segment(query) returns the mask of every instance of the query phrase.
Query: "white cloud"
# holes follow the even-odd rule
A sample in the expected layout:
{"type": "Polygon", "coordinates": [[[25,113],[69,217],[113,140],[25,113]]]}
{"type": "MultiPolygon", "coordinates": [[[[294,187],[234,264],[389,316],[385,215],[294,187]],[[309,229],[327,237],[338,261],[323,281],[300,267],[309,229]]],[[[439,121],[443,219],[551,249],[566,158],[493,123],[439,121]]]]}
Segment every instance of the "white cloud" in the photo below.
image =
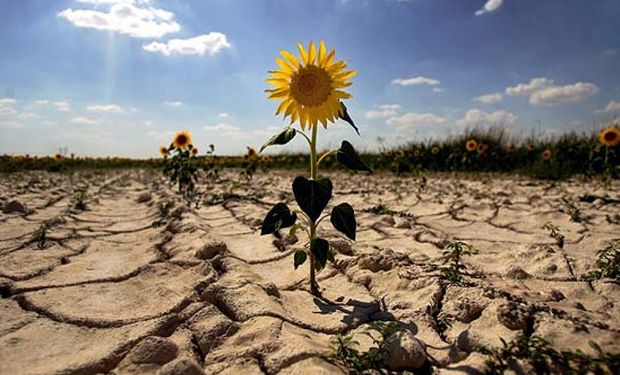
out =
{"type": "Polygon", "coordinates": [[[488,0],[483,7],[483,8],[475,12],[475,15],[478,16],[495,11],[496,10],[503,4],[503,0],[488,0]]]}
{"type": "Polygon", "coordinates": [[[391,84],[395,85],[408,86],[422,85],[424,84],[433,86],[438,85],[441,83],[440,81],[433,79],[421,76],[406,78],[398,78],[391,80],[391,84]]]}
{"type": "Polygon", "coordinates": [[[0,116],[11,116],[17,114],[17,111],[14,109],[10,107],[1,106],[0,104],[0,116]]]}
{"type": "Polygon", "coordinates": [[[465,114],[464,118],[456,121],[456,124],[460,126],[491,126],[495,125],[504,126],[511,126],[517,124],[518,118],[515,114],[502,110],[489,113],[483,111],[479,109],[471,109],[465,114]]]}
{"type": "Polygon", "coordinates": [[[432,90],[434,93],[441,93],[445,90],[443,88],[439,87],[433,87],[432,90]]]}
{"type": "Polygon", "coordinates": [[[229,117],[229,113],[223,112],[222,112],[218,114],[218,117],[221,118],[225,118],[229,117]]]}
{"type": "Polygon", "coordinates": [[[590,96],[595,94],[600,90],[597,86],[591,83],[578,82],[576,83],[562,86],[550,87],[534,92],[530,97],[530,104],[535,105],[556,105],[574,103],[579,102],[590,96]]]}
{"type": "Polygon", "coordinates": [[[421,113],[409,112],[399,116],[389,117],[386,123],[390,125],[394,126],[400,129],[439,125],[446,123],[447,121],[446,117],[439,116],[433,113],[421,113]]]}
{"type": "Polygon", "coordinates": [[[75,124],[92,125],[98,124],[101,121],[81,116],[79,116],[71,119],[70,118],[70,122],[75,124]]]}
{"type": "Polygon", "coordinates": [[[214,55],[224,49],[232,47],[227,40],[226,35],[218,32],[209,32],[211,33],[201,35],[187,39],[174,39],[170,40],[165,43],[155,42],[143,45],[143,49],[150,52],[159,52],[167,56],[176,54],[191,55],[198,55],[202,56],[206,53],[210,55],[214,55]]]}
{"type": "Polygon", "coordinates": [[[12,104],[16,103],[16,100],[12,98],[0,98],[0,106],[4,106],[8,104],[12,104]]]}
{"type": "Polygon", "coordinates": [[[620,113],[620,101],[613,101],[613,100],[608,103],[604,109],[598,110],[595,112],[604,113],[620,113]]]}
{"type": "Polygon", "coordinates": [[[53,104],[59,112],[66,112],[71,111],[71,108],[69,103],[65,101],[57,101],[59,102],[54,102],[53,104]]]}
{"type": "Polygon", "coordinates": [[[539,90],[549,87],[553,85],[554,81],[543,77],[531,79],[529,83],[525,84],[525,83],[518,84],[517,86],[512,87],[508,87],[505,91],[507,95],[512,96],[530,95],[539,90]]]}
{"type": "Polygon", "coordinates": [[[503,99],[503,97],[501,93],[493,93],[489,94],[483,95],[473,98],[472,101],[481,103],[486,104],[493,104],[501,102],[503,99]]]}
{"type": "Polygon", "coordinates": [[[49,104],[49,100],[37,100],[36,99],[35,104],[40,105],[45,105],[49,104]]]}
{"type": "Polygon", "coordinates": [[[123,111],[121,107],[117,105],[113,104],[108,104],[110,105],[95,105],[87,106],[86,108],[88,111],[95,112],[120,113],[123,111]]]}
{"type": "Polygon", "coordinates": [[[25,126],[24,124],[14,121],[0,121],[0,127],[4,128],[17,129],[24,128],[25,126]]]}
{"type": "Polygon", "coordinates": [[[77,2],[82,3],[86,3],[96,5],[109,5],[119,3],[132,3],[130,4],[139,3],[147,3],[151,1],[152,0],[77,0],[77,2]]]}
{"type": "Polygon", "coordinates": [[[226,123],[219,123],[215,125],[207,125],[203,127],[204,130],[225,136],[226,137],[236,139],[246,139],[250,136],[240,128],[226,123]]]}
{"type": "Polygon", "coordinates": [[[101,2],[90,2],[93,4],[113,4],[107,13],[95,10],[79,9],[74,10],[70,8],[62,11],[58,13],[58,17],[66,19],[74,25],[78,27],[114,31],[137,38],[160,38],[169,33],[178,32],[181,27],[177,22],[173,21],[174,13],[159,8],[137,6],[133,4],[133,1],[125,1],[121,2],[113,1],[105,1],[101,2]]]}
{"type": "Polygon", "coordinates": [[[183,102],[179,101],[167,101],[163,103],[168,106],[177,107],[183,106],[183,102]]]}
{"type": "Polygon", "coordinates": [[[380,110],[373,110],[366,112],[365,116],[369,119],[374,119],[385,118],[396,115],[397,111],[402,107],[397,104],[383,104],[378,106],[380,110]]]}

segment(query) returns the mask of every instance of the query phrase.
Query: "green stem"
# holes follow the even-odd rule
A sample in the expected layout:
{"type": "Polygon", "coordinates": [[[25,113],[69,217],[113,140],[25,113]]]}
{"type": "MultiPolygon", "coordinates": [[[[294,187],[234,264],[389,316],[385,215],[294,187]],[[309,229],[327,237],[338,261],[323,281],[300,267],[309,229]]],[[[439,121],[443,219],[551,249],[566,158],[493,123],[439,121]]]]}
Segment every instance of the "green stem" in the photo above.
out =
{"type": "MultiPolygon", "coordinates": [[[[316,180],[318,176],[318,172],[317,153],[317,139],[318,125],[312,125],[312,137],[310,141],[310,148],[311,156],[310,160],[311,166],[310,165],[311,179],[316,180]]],[[[320,291],[318,285],[316,281],[315,266],[314,267],[316,260],[311,248],[310,255],[310,286],[312,295],[320,298],[320,291]]],[[[311,221],[310,224],[310,249],[312,246],[312,242],[316,237],[316,232],[317,224],[311,221]]]]}
{"type": "Polygon", "coordinates": [[[338,152],[340,150],[336,149],[333,149],[335,150],[331,150],[325,153],[318,159],[317,164],[317,168],[321,161],[323,160],[330,155],[331,155],[338,152]]]}

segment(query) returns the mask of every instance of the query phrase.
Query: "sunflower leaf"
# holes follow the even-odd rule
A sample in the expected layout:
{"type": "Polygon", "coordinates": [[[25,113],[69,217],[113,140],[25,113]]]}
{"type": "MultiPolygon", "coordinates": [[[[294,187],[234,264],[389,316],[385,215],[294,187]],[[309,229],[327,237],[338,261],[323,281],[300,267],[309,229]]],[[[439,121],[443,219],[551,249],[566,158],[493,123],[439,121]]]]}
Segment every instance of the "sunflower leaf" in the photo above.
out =
{"type": "Polygon", "coordinates": [[[327,262],[329,255],[329,242],[325,240],[320,238],[316,238],[311,241],[311,253],[315,256],[317,261],[316,267],[319,271],[324,268],[327,262]]]}
{"type": "Polygon", "coordinates": [[[359,129],[357,128],[349,114],[347,110],[347,108],[344,103],[340,102],[341,108],[339,112],[339,118],[350,124],[354,129],[359,136],[360,134],[359,129]]]}
{"type": "Polygon", "coordinates": [[[352,170],[359,171],[364,171],[372,173],[372,171],[368,165],[362,160],[357,152],[354,148],[347,140],[343,141],[342,142],[341,146],[336,155],[338,162],[345,167],[352,170]]]}
{"type": "Polygon", "coordinates": [[[288,128],[273,136],[263,145],[261,147],[259,153],[263,151],[266,148],[273,145],[283,145],[288,143],[294,138],[296,134],[296,130],[291,127],[288,128]]]}
{"type": "Polygon", "coordinates": [[[294,257],[294,268],[296,269],[300,266],[306,261],[307,257],[307,256],[306,252],[302,250],[299,250],[295,252],[294,257]]]}
{"type": "Polygon", "coordinates": [[[310,219],[314,222],[318,219],[325,208],[332,195],[333,185],[329,179],[309,180],[302,176],[295,177],[293,184],[293,191],[296,201],[303,212],[307,214],[310,219]]]}
{"type": "Polygon", "coordinates": [[[333,208],[331,213],[330,220],[335,229],[346,235],[350,240],[355,240],[356,234],[356,227],[357,225],[353,208],[350,204],[345,202],[338,205],[333,208]]]}
{"type": "Polygon", "coordinates": [[[280,229],[290,227],[294,225],[297,219],[297,215],[291,212],[288,206],[284,203],[280,202],[275,205],[267,214],[262,224],[261,231],[261,235],[271,234],[276,232],[280,229]]]}

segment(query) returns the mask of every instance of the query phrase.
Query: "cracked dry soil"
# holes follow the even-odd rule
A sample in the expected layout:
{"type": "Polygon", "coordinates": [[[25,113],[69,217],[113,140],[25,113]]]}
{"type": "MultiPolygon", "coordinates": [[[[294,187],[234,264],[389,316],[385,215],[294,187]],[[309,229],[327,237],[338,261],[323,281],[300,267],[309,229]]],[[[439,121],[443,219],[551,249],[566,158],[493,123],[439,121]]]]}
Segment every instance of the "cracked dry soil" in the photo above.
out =
{"type": "MultiPolygon", "coordinates": [[[[82,172],[62,175],[34,172],[0,176],[0,204],[16,200],[28,206],[28,213],[0,214],[0,374],[343,374],[347,371],[323,359],[336,334],[353,333],[363,346],[368,346],[361,333],[372,320],[396,320],[426,344],[427,358],[439,374],[483,371],[485,356],[475,351],[476,346],[501,347],[500,338],[510,342],[526,331],[551,339],[556,350],[580,350],[592,354],[589,339],[614,354],[620,351],[620,286],[607,280],[586,283],[581,276],[594,269],[596,251],[620,236],[618,180],[606,191],[601,185],[574,180],[554,183],[503,176],[430,176],[424,188],[416,178],[401,178],[396,184],[390,175],[355,176],[343,173],[331,175],[336,189],[331,205],[347,201],[357,210],[358,240],[350,244],[328,225],[322,225],[322,236],[337,241],[337,266],[330,265],[318,275],[325,300],[314,300],[309,292],[307,263],[297,271],[293,268],[293,253],[305,242],[283,243],[259,234],[260,222],[272,204],[282,201],[294,205],[289,185],[295,174],[278,170],[256,175],[253,182],[235,189],[229,199],[214,199],[198,208],[184,208],[179,198],[156,171],[132,170],[104,172],[82,172]],[[468,270],[463,284],[451,285],[440,284],[438,268],[446,244],[457,239],[471,245],[479,253],[463,258],[468,270]],[[562,249],[540,226],[549,221],[558,226],[566,238],[562,249]],[[74,189],[86,189],[86,211],[69,209],[74,189]],[[158,204],[174,200],[176,206],[160,227],[151,224],[159,218],[158,204]],[[583,221],[573,222],[562,197],[577,202],[583,221]],[[363,211],[381,204],[399,214],[381,215],[363,211]],[[43,224],[48,226],[43,247],[31,239],[43,224]],[[613,200],[578,201],[582,194],[609,195],[613,200]]],[[[199,184],[206,198],[227,192],[238,172],[230,171],[215,185],[199,184]]]]}

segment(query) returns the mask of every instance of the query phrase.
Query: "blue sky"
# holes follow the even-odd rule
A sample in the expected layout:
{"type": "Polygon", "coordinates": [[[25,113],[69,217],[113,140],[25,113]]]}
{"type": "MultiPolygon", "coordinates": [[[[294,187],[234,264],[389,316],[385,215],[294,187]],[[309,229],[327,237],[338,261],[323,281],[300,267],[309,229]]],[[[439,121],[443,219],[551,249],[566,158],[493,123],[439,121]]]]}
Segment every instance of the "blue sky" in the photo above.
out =
{"type": "MultiPolygon", "coordinates": [[[[347,60],[350,68],[359,71],[349,91],[355,96],[347,104],[363,135],[359,137],[342,121],[320,134],[322,147],[334,146],[345,137],[361,148],[376,148],[379,135],[389,144],[459,133],[464,127],[502,125],[514,134],[528,134],[533,129],[552,134],[572,129],[591,130],[620,115],[620,1],[611,0],[225,0],[0,0],[0,154],[53,154],[62,146],[79,155],[97,156],[114,155],[137,157],[156,156],[159,144],[167,144],[176,130],[191,130],[196,145],[203,150],[212,142],[220,154],[242,153],[246,146],[259,146],[274,132],[288,124],[273,114],[278,103],[265,99],[267,71],[276,68],[274,59],[282,48],[294,52],[296,43],[325,40],[329,48],[336,48],[336,58],[347,60]]],[[[292,147],[300,150],[303,145],[298,139],[292,147]]]]}

